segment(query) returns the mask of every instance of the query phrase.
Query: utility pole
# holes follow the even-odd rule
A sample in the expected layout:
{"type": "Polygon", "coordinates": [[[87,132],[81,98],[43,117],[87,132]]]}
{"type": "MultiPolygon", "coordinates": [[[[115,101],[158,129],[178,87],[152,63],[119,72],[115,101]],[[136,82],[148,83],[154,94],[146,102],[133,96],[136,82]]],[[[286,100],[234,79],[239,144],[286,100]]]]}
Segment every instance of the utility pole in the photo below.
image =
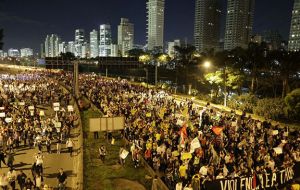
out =
{"type": "Polygon", "coordinates": [[[225,63],[224,72],[224,105],[226,108],[227,104],[227,89],[226,82],[227,78],[226,73],[226,65],[225,63]]]}
{"type": "Polygon", "coordinates": [[[79,82],[78,77],[79,79],[78,68],[78,61],[76,60],[74,61],[73,62],[73,68],[74,66],[73,71],[73,94],[77,100],[78,97],[79,99],[79,82]]]}

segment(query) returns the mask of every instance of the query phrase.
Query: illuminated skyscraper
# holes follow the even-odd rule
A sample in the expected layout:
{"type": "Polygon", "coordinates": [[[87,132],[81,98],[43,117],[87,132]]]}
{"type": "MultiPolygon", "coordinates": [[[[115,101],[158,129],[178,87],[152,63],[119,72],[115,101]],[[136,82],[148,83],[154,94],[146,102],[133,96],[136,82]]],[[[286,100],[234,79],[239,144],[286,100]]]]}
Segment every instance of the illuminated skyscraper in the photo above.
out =
{"type": "Polygon", "coordinates": [[[85,41],[85,34],[83,29],[76,29],[75,32],[75,51],[74,53],[76,57],[82,57],[82,47],[85,41]]]}
{"type": "Polygon", "coordinates": [[[99,56],[106,57],[111,55],[111,40],[112,42],[111,35],[111,26],[108,24],[102,24],[104,25],[100,25],[100,29],[99,52],[99,56]]]}
{"type": "Polygon", "coordinates": [[[254,5],[254,0],[227,0],[227,9],[226,24],[225,35],[224,48],[225,50],[229,50],[233,49],[237,47],[247,48],[251,38],[252,29],[253,25],[254,5]]]}
{"type": "Polygon", "coordinates": [[[94,58],[98,56],[99,56],[99,38],[98,31],[96,30],[94,30],[90,32],[90,57],[94,58]]]}
{"type": "Polygon", "coordinates": [[[130,51],[133,47],[134,39],[134,26],[132,23],[131,24],[127,18],[121,18],[121,22],[119,26],[118,24],[118,44],[121,51],[122,56],[124,56],[129,49],[130,51]]]}
{"type": "Polygon", "coordinates": [[[221,13],[218,0],[196,0],[195,9],[195,15],[194,36],[194,44],[197,50],[200,51],[208,50],[213,49],[218,49],[219,43],[218,43],[220,35],[220,17],[221,13]]]}
{"type": "Polygon", "coordinates": [[[147,21],[148,21],[147,28],[147,40],[148,50],[152,50],[156,48],[160,48],[161,50],[163,49],[164,37],[164,11],[165,1],[163,0],[148,0],[147,5],[148,16],[147,21]]]}
{"type": "Polygon", "coordinates": [[[290,30],[289,38],[288,49],[290,51],[299,51],[300,49],[300,0],[294,0],[294,7],[292,13],[291,25],[290,30]]]}

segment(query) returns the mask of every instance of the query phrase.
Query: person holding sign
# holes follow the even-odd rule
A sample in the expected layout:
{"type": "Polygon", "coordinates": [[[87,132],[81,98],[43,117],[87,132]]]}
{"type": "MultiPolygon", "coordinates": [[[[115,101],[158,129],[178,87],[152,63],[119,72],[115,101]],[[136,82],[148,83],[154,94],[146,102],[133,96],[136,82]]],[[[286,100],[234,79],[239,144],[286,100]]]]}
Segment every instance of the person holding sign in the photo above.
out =
{"type": "Polygon", "coordinates": [[[99,155],[100,159],[104,164],[106,153],[106,147],[104,145],[101,145],[100,149],[99,147],[99,155]]]}
{"type": "Polygon", "coordinates": [[[69,152],[71,157],[72,157],[74,143],[72,139],[70,138],[68,138],[68,141],[67,139],[66,144],[68,151],[69,152]]]}
{"type": "Polygon", "coordinates": [[[119,151],[119,160],[121,165],[123,166],[125,164],[125,160],[127,156],[129,153],[124,147],[121,147],[119,151]]]}

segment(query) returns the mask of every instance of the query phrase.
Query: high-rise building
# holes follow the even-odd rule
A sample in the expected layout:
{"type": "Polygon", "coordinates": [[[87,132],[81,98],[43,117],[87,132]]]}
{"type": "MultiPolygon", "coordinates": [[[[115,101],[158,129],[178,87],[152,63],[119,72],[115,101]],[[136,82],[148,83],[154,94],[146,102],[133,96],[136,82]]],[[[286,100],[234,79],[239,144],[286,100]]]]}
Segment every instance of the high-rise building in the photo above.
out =
{"type": "Polygon", "coordinates": [[[49,35],[46,36],[45,43],[45,56],[48,57],[54,57],[59,56],[59,48],[60,38],[55,34],[51,34],[51,36],[49,35]]]}
{"type": "Polygon", "coordinates": [[[82,47],[85,41],[85,34],[83,29],[76,29],[75,32],[75,51],[74,53],[76,57],[82,57],[82,47]]]}
{"type": "Polygon", "coordinates": [[[20,54],[18,49],[15,49],[12,48],[8,49],[8,56],[11,57],[20,57],[20,54]]]}
{"type": "Polygon", "coordinates": [[[29,48],[24,48],[20,49],[20,51],[21,57],[29,57],[33,56],[33,49],[29,48]]]}
{"type": "Polygon", "coordinates": [[[58,52],[59,50],[59,55],[62,53],[66,53],[67,51],[67,47],[66,42],[61,42],[60,44],[59,42],[59,46],[58,50],[59,48],[58,52]]]}
{"type": "Polygon", "coordinates": [[[163,49],[164,37],[164,12],[165,0],[148,0],[147,5],[148,16],[147,21],[148,21],[147,28],[147,42],[148,50],[153,50],[158,48],[163,49]]]}
{"type": "Polygon", "coordinates": [[[67,47],[67,52],[73,53],[75,56],[75,45],[74,41],[69,41],[67,47]]]}
{"type": "Polygon", "coordinates": [[[220,7],[219,0],[196,0],[195,5],[195,13],[194,34],[194,44],[197,50],[201,52],[207,50],[213,49],[217,50],[219,45],[220,31],[220,20],[221,12],[220,7]]]}
{"type": "Polygon", "coordinates": [[[1,58],[4,57],[4,51],[2,50],[0,50],[0,56],[1,58]]]}
{"type": "Polygon", "coordinates": [[[254,5],[254,0],[227,0],[227,11],[226,22],[225,35],[224,48],[225,50],[229,50],[233,49],[237,47],[247,48],[250,41],[252,30],[253,25],[254,5]]]}
{"type": "Polygon", "coordinates": [[[170,57],[173,58],[176,56],[175,48],[173,47],[178,46],[180,47],[181,45],[181,43],[179,39],[177,39],[171,42],[168,42],[168,47],[167,52],[170,57]]]}
{"type": "Polygon", "coordinates": [[[100,30],[99,47],[99,56],[104,57],[110,56],[111,54],[111,41],[112,43],[111,34],[111,26],[108,24],[102,24],[104,25],[100,25],[100,30]]]}
{"type": "Polygon", "coordinates": [[[116,44],[111,44],[111,52],[110,57],[119,57],[119,46],[116,44]]]}
{"type": "Polygon", "coordinates": [[[300,17],[300,0],[295,0],[294,3],[294,5],[292,13],[291,24],[289,37],[288,48],[289,51],[299,51],[300,49],[300,21],[299,23],[300,17]]]}
{"type": "Polygon", "coordinates": [[[82,50],[81,57],[84,58],[90,57],[90,50],[89,45],[90,47],[89,43],[85,42],[84,43],[82,46],[82,50]]]}
{"type": "Polygon", "coordinates": [[[41,50],[40,48],[40,58],[45,58],[45,45],[46,44],[42,43],[40,45],[41,50]]]}
{"type": "Polygon", "coordinates": [[[99,56],[99,38],[98,31],[94,29],[94,30],[90,32],[90,57],[94,58],[98,56],[99,56]]]}
{"type": "Polygon", "coordinates": [[[134,26],[132,23],[131,24],[127,18],[121,18],[120,26],[119,24],[118,27],[118,44],[120,48],[122,56],[124,56],[129,49],[130,51],[133,47],[134,41],[134,26]]]}

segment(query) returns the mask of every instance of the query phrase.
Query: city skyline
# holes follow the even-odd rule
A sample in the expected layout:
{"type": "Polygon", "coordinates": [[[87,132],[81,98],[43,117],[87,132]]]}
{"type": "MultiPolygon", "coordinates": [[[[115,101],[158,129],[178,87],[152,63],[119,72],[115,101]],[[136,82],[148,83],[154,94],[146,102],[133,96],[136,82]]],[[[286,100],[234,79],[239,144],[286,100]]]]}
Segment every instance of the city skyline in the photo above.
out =
{"type": "MultiPolygon", "coordinates": [[[[68,7],[72,9],[80,7],[76,3],[68,4],[60,1],[60,5],[57,10],[48,15],[46,14],[48,9],[53,10],[56,0],[49,2],[45,2],[46,11],[41,8],[41,4],[34,0],[32,2],[20,3],[16,7],[11,1],[5,1],[1,3],[2,15],[0,21],[0,26],[4,28],[4,50],[11,48],[17,48],[28,47],[32,48],[39,53],[40,44],[44,39],[47,34],[56,33],[60,35],[65,41],[73,41],[75,29],[82,28],[86,31],[91,31],[96,28],[101,24],[109,23],[112,27],[112,39],[115,44],[117,41],[117,27],[121,17],[128,18],[135,26],[135,44],[146,44],[147,35],[146,30],[146,16],[147,12],[146,7],[146,1],[132,0],[130,4],[126,1],[115,0],[113,4],[108,1],[98,2],[90,0],[86,7],[80,12],[81,14],[67,12],[63,11],[68,7]],[[106,9],[102,11],[92,12],[99,4],[106,9]],[[84,12],[88,8],[92,10],[84,12]],[[136,11],[131,11],[132,8],[136,11]]],[[[293,1],[284,1],[276,0],[272,1],[272,6],[269,5],[267,0],[256,1],[254,17],[254,25],[253,34],[260,33],[269,29],[278,30],[282,35],[285,40],[288,40],[291,16],[293,5],[293,1]]],[[[171,2],[166,0],[165,9],[165,34],[164,43],[178,39],[182,39],[187,38],[189,43],[193,42],[195,1],[191,1],[187,2],[182,0],[175,0],[171,2]]],[[[222,29],[224,30],[225,21],[226,1],[222,0],[222,29]]],[[[221,32],[221,38],[224,38],[224,32],[221,32]]]]}

